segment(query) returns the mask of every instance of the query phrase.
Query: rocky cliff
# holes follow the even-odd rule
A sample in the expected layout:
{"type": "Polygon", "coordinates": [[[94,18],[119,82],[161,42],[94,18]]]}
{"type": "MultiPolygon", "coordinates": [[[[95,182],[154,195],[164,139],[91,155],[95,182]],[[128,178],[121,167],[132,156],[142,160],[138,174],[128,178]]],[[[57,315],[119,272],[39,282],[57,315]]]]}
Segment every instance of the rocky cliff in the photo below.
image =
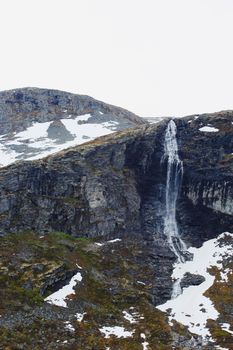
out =
{"type": "MultiPolygon", "coordinates": [[[[163,229],[165,178],[166,165],[161,162],[164,150],[164,134],[167,122],[165,121],[155,125],[141,127],[103,137],[91,142],[67,150],[39,161],[22,163],[1,169],[0,195],[1,233],[9,231],[15,232],[24,229],[34,229],[39,231],[48,232],[53,230],[64,231],[75,236],[86,236],[91,237],[104,236],[113,237],[120,234],[139,233],[150,239],[161,236],[163,229]]],[[[188,241],[198,244],[224,230],[232,228],[232,183],[233,115],[230,111],[213,115],[204,115],[176,120],[180,156],[184,166],[184,174],[182,187],[178,202],[178,219],[181,230],[188,241]]]]}

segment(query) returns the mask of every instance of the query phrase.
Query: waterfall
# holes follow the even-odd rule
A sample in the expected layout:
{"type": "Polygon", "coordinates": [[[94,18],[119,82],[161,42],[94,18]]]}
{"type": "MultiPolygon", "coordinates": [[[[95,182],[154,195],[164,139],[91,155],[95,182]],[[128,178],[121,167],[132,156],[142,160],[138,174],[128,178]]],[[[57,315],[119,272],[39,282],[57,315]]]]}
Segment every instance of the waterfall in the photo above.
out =
{"type": "Polygon", "coordinates": [[[178,226],[176,219],[176,207],[177,199],[180,187],[182,182],[183,172],[183,164],[179,157],[178,152],[178,146],[176,136],[176,124],[172,119],[168,124],[165,135],[164,146],[164,152],[163,161],[167,161],[166,187],[165,204],[164,231],[172,250],[175,254],[179,262],[183,262],[184,260],[182,252],[186,250],[185,244],[179,236],[178,226]]]}
{"type": "MultiPolygon", "coordinates": [[[[180,263],[186,262],[183,254],[186,250],[186,246],[180,237],[177,223],[176,218],[176,205],[177,199],[182,182],[183,174],[183,164],[179,157],[178,150],[178,146],[176,136],[176,123],[171,119],[167,126],[164,142],[164,151],[163,162],[167,162],[167,173],[166,184],[165,205],[164,228],[164,233],[166,236],[171,249],[175,254],[177,258],[177,262],[180,263]]],[[[171,298],[173,299],[180,295],[182,292],[180,284],[180,279],[177,279],[174,283],[171,298]]]]}
{"type": "MultiPolygon", "coordinates": [[[[183,254],[186,250],[186,246],[180,237],[177,223],[176,218],[176,207],[177,199],[180,187],[182,182],[183,172],[183,164],[179,157],[178,152],[178,146],[176,136],[176,123],[172,120],[168,123],[165,135],[164,146],[164,155],[162,160],[167,164],[166,184],[165,201],[164,231],[166,237],[171,249],[175,254],[177,258],[177,262],[180,263],[185,262],[184,254],[183,254]]],[[[172,298],[174,298],[181,294],[180,280],[176,280],[173,286],[172,298]]]]}

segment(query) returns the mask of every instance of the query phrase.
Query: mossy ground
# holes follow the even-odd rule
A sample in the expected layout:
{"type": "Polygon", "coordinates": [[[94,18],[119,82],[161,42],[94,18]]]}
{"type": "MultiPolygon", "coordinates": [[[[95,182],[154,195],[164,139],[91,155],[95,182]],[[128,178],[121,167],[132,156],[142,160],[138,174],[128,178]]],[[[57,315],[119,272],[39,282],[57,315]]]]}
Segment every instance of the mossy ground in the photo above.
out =
{"type": "MultiPolygon", "coordinates": [[[[4,325],[0,326],[0,349],[59,349],[102,350],[108,347],[112,350],[142,350],[143,340],[140,333],[145,333],[149,350],[167,350],[172,349],[173,335],[190,338],[190,334],[178,323],[173,329],[168,325],[166,315],[158,310],[152,305],[148,285],[138,285],[137,280],[149,280],[151,273],[150,268],[137,263],[143,253],[142,248],[137,240],[117,243],[108,243],[100,247],[91,240],[84,238],[75,238],[62,233],[53,233],[41,236],[33,232],[26,232],[20,234],[4,236],[1,240],[1,259],[0,312],[4,318],[21,312],[26,318],[28,314],[33,314],[33,310],[37,308],[43,309],[45,305],[40,292],[46,276],[52,271],[59,271],[62,265],[62,271],[72,271],[77,268],[77,264],[82,267],[81,271],[83,278],[82,282],[77,285],[75,294],[70,296],[66,313],[68,321],[72,324],[74,331],[65,328],[65,316],[55,319],[47,318],[48,312],[31,318],[29,324],[17,322],[11,327],[4,325]],[[129,331],[133,331],[133,336],[129,338],[117,338],[113,336],[106,339],[99,329],[104,326],[121,326],[129,331]],[[133,325],[123,317],[123,311],[135,314],[136,321],[133,325]],[[79,323],[74,316],[77,311],[86,312],[83,321],[79,323]],[[30,280],[31,288],[27,286],[30,280]],[[25,305],[29,308],[25,312],[25,305]]],[[[59,313],[61,308],[51,305],[52,312],[59,313]]],[[[50,293],[49,289],[45,291],[45,295],[50,293]]]]}
{"type": "MultiPolygon", "coordinates": [[[[229,270],[226,281],[222,281],[220,271],[217,267],[210,269],[210,273],[215,276],[215,280],[213,285],[209,288],[205,295],[210,298],[219,313],[219,318],[215,321],[209,319],[208,325],[212,336],[220,346],[232,350],[233,348],[233,335],[229,332],[221,327],[222,323],[226,323],[230,325],[231,332],[233,329],[233,292],[232,294],[233,286],[233,257],[229,256],[227,260],[224,261],[223,266],[223,271],[229,270]]],[[[233,239],[229,236],[227,236],[221,240],[221,243],[229,243],[233,244],[233,239]]]]}

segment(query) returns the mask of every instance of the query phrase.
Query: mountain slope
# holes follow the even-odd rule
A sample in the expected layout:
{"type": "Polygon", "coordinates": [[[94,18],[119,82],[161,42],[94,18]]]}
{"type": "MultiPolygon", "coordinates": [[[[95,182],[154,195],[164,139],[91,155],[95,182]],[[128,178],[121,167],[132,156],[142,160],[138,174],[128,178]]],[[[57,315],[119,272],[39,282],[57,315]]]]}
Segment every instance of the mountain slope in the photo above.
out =
{"type": "Polygon", "coordinates": [[[61,91],[35,88],[24,88],[13,90],[0,92],[0,166],[5,166],[18,160],[33,159],[37,159],[71,146],[74,146],[103,135],[134,126],[146,124],[146,121],[132,113],[122,108],[113,106],[83,95],[77,95],[61,91]]]}
{"type": "MultiPolygon", "coordinates": [[[[40,160],[23,162],[0,169],[0,209],[3,261],[2,269],[3,280],[0,327],[12,328],[27,334],[29,325],[37,329],[37,337],[27,339],[28,348],[40,340],[39,328],[46,329],[46,321],[50,328],[45,333],[44,345],[48,346],[53,328],[59,329],[52,338],[53,347],[75,349],[71,339],[78,343],[81,334],[83,343],[88,348],[97,342],[97,349],[109,348],[114,349],[219,349],[218,344],[232,350],[232,234],[220,235],[224,231],[233,232],[233,157],[233,113],[228,111],[210,115],[193,116],[175,120],[177,150],[184,170],[176,205],[177,222],[181,236],[189,248],[189,259],[194,259],[174,267],[176,257],[164,231],[164,219],[166,211],[167,167],[164,144],[169,121],[124,130],[63,151],[40,160]],[[205,302],[189,314],[184,310],[177,310],[176,306],[191,292],[205,302]],[[171,315],[164,304],[163,314],[154,308],[171,299],[174,282],[173,278],[181,278],[181,298],[169,303],[174,311],[171,315]],[[205,257],[206,246],[209,260],[198,269],[200,257],[205,257]],[[6,295],[13,293],[18,297],[10,307],[6,295]],[[64,290],[70,290],[69,283],[73,286],[69,297],[64,300],[64,290]],[[38,330],[35,324],[38,316],[43,317],[38,330]],[[41,301],[41,294],[50,302],[49,306],[41,301]],[[77,279],[77,284],[67,281],[74,275],[77,279]],[[56,306],[57,302],[66,303],[68,307],[56,306]],[[114,338],[114,334],[121,334],[124,338],[114,338]],[[190,318],[193,314],[195,318],[195,325],[190,318]],[[23,300],[19,307],[16,300],[23,300]],[[189,331],[177,320],[188,326],[189,331]],[[56,346],[56,340],[63,342],[56,346]],[[203,326],[206,330],[201,337],[203,326]],[[26,320],[20,328],[21,320],[26,320]],[[209,310],[216,310],[210,315],[209,310]],[[26,311],[22,310],[26,303],[26,311]],[[65,324],[69,328],[66,333],[65,324]],[[199,336],[189,332],[197,332],[199,336]]],[[[2,340],[13,339],[2,330],[2,340]]]]}

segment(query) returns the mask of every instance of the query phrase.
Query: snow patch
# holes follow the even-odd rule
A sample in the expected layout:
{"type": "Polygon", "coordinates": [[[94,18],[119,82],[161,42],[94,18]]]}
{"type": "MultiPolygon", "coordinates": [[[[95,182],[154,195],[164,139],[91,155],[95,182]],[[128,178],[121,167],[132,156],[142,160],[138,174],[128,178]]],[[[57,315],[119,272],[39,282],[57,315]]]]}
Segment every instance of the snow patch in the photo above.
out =
{"type": "Polygon", "coordinates": [[[200,128],[199,127],[199,131],[204,132],[217,132],[220,130],[214,127],[209,126],[205,126],[200,128]]]}
{"type": "Polygon", "coordinates": [[[226,271],[220,271],[221,281],[222,282],[228,282],[228,274],[232,272],[231,271],[228,267],[227,269],[224,270],[226,271]]]}
{"type": "Polygon", "coordinates": [[[145,283],[141,281],[137,281],[138,284],[143,285],[147,285],[145,283]]]}
{"type": "Polygon", "coordinates": [[[103,327],[99,329],[101,333],[103,333],[105,334],[105,338],[109,338],[111,335],[115,335],[118,338],[123,338],[132,337],[134,331],[128,331],[124,329],[124,327],[119,326],[116,326],[112,327],[103,327]]]}
{"type": "Polygon", "coordinates": [[[223,330],[228,332],[229,333],[233,335],[233,331],[230,330],[230,325],[227,323],[222,323],[221,327],[222,327],[223,330]]]}
{"type": "Polygon", "coordinates": [[[124,317],[124,318],[132,324],[137,322],[133,315],[129,314],[127,311],[123,311],[124,317]]]}
{"type": "Polygon", "coordinates": [[[0,135],[0,166],[6,166],[15,162],[21,158],[28,160],[34,160],[42,158],[60,151],[64,149],[84,143],[86,139],[91,140],[101,136],[113,133],[116,127],[119,123],[115,121],[111,121],[100,123],[88,123],[88,119],[92,116],[90,114],[74,117],[70,114],[68,119],[64,118],[59,120],[70,134],[75,138],[73,140],[64,142],[59,144],[56,139],[52,139],[48,137],[48,128],[54,122],[46,122],[42,123],[36,122],[25,130],[18,133],[14,133],[11,138],[7,135],[0,135]],[[29,147],[25,150],[21,151],[19,147],[29,147]],[[14,149],[18,146],[18,150],[14,149]]]}
{"type": "MultiPolygon", "coordinates": [[[[143,349],[144,350],[148,350],[149,343],[145,341],[142,343],[143,349]]],[[[144,333],[141,333],[140,335],[142,339],[146,340],[146,337],[144,333]]]]}
{"type": "Polygon", "coordinates": [[[107,243],[114,243],[119,242],[122,240],[118,238],[115,239],[107,241],[107,243]]]}
{"type": "Polygon", "coordinates": [[[222,270],[223,268],[222,261],[223,257],[227,257],[232,252],[229,250],[230,242],[223,245],[220,244],[220,239],[230,235],[233,239],[233,234],[227,232],[222,234],[216,239],[210,240],[204,243],[202,247],[198,248],[191,247],[187,250],[193,255],[193,260],[175,264],[172,277],[175,281],[182,278],[186,272],[194,274],[199,274],[205,277],[205,281],[198,286],[192,286],[183,289],[183,293],[176,298],[168,301],[164,304],[156,307],[162,311],[165,311],[171,308],[169,319],[171,324],[173,319],[174,319],[188,327],[190,331],[204,337],[210,337],[209,331],[206,325],[207,323],[207,319],[217,320],[219,314],[218,312],[209,298],[203,295],[211,286],[216,278],[207,271],[211,266],[215,266],[222,270]]]}
{"type": "Polygon", "coordinates": [[[75,329],[69,321],[66,321],[65,324],[65,329],[73,332],[75,331],[75,329]]]}
{"type": "Polygon", "coordinates": [[[99,246],[100,246],[100,247],[110,243],[110,244],[113,243],[119,242],[123,240],[122,239],[116,238],[117,239],[110,240],[102,243],[98,242],[94,243],[99,246]]]}
{"type": "Polygon", "coordinates": [[[86,312],[82,313],[76,313],[76,315],[75,315],[77,319],[78,322],[82,322],[84,317],[86,313],[86,312]]]}
{"type": "Polygon", "coordinates": [[[76,266],[80,269],[82,269],[82,267],[76,263],[76,266]]]}
{"type": "Polygon", "coordinates": [[[63,307],[67,307],[66,298],[70,295],[75,293],[74,287],[78,284],[77,283],[82,281],[82,277],[80,273],[79,272],[73,276],[68,284],[64,286],[56,292],[47,297],[45,300],[47,302],[54,305],[63,307]]]}
{"type": "Polygon", "coordinates": [[[123,311],[123,315],[124,315],[123,317],[132,324],[135,323],[137,323],[139,319],[144,319],[144,316],[142,316],[137,312],[133,312],[134,308],[131,308],[132,312],[130,313],[126,311],[123,311]]]}

